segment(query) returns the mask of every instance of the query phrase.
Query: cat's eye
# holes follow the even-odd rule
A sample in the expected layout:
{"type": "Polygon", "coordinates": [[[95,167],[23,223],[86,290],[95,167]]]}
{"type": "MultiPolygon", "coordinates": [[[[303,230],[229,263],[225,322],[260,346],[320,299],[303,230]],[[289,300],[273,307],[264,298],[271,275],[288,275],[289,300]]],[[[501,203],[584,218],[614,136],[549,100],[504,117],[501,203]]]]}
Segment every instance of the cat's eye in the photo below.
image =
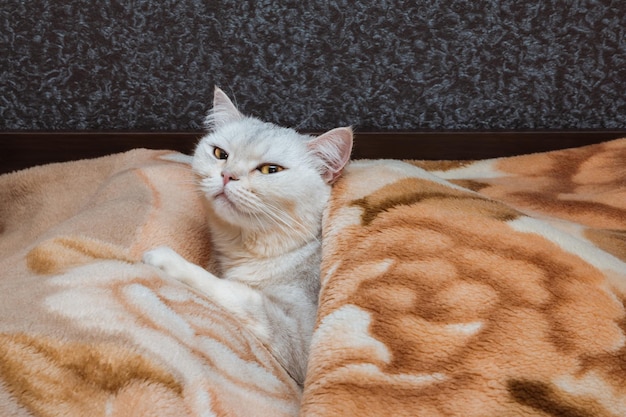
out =
{"type": "Polygon", "coordinates": [[[263,174],[271,174],[279,172],[284,170],[283,166],[272,164],[266,164],[259,166],[257,169],[263,174]]]}
{"type": "Polygon", "coordinates": [[[222,149],[218,147],[214,147],[214,152],[213,152],[215,157],[221,160],[226,160],[228,157],[229,156],[227,152],[222,149]]]}

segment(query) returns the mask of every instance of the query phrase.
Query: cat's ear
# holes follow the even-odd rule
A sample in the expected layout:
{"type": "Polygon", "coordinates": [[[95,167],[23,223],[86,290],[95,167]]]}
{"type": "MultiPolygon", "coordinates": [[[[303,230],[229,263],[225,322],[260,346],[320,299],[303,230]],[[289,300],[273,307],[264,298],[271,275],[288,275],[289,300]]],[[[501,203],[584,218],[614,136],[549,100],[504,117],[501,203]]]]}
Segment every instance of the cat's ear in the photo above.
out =
{"type": "Polygon", "coordinates": [[[227,95],[222,90],[216,86],[214,93],[213,107],[209,114],[205,120],[205,125],[208,129],[213,130],[233,121],[239,120],[244,117],[238,110],[227,95]]]}
{"type": "Polygon", "coordinates": [[[309,150],[313,152],[322,162],[322,166],[323,170],[322,175],[327,183],[332,183],[340,176],[343,169],[349,160],[351,154],[353,142],[353,130],[349,127],[341,127],[329,131],[315,138],[308,143],[309,150]]]}

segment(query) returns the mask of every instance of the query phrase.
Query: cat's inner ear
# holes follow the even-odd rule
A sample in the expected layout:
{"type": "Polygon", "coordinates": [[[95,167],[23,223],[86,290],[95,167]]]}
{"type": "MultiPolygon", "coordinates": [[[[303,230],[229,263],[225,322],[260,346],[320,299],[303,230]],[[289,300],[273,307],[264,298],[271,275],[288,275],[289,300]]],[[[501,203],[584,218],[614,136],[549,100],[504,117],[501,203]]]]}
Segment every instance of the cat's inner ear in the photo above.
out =
{"type": "Polygon", "coordinates": [[[321,160],[323,169],[322,176],[327,183],[332,183],[340,176],[343,169],[350,159],[353,143],[353,130],[349,127],[341,127],[329,131],[313,139],[308,145],[309,149],[321,160]]]}
{"type": "Polygon", "coordinates": [[[215,87],[213,103],[213,108],[209,113],[205,120],[205,126],[211,130],[213,130],[231,122],[242,119],[244,117],[238,110],[227,95],[219,88],[215,87]]]}

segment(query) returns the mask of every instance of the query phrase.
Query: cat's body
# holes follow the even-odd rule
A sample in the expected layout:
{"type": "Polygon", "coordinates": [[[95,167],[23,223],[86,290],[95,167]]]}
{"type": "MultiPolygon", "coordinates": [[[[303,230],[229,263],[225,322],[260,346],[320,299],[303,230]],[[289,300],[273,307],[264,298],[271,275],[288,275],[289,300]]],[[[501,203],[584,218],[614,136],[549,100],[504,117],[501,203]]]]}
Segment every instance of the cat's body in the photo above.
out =
{"type": "Polygon", "coordinates": [[[188,262],[170,248],[162,247],[144,253],[144,262],[158,267],[171,276],[201,291],[238,317],[244,326],[255,334],[268,348],[290,375],[301,385],[304,380],[310,340],[316,315],[319,288],[321,216],[330,194],[330,184],[338,177],[349,158],[352,145],[352,131],[348,128],[338,128],[314,138],[242,115],[222,91],[216,88],[213,110],[207,122],[212,131],[200,141],[193,158],[192,168],[199,178],[200,188],[207,200],[208,215],[219,278],[201,267],[188,262]]]}

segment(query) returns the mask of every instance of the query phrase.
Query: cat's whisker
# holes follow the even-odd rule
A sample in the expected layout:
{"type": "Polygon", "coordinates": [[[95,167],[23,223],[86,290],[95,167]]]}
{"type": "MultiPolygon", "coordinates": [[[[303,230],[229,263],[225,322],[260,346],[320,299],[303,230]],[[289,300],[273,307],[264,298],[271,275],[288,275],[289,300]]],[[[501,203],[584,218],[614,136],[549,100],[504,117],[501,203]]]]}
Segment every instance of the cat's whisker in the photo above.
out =
{"type": "Polygon", "coordinates": [[[271,219],[275,219],[281,222],[295,232],[306,241],[313,239],[319,242],[318,237],[309,231],[307,227],[292,216],[284,210],[279,207],[269,204],[264,205],[268,210],[265,211],[271,219]],[[285,217],[291,221],[290,222],[283,217],[285,217]],[[292,225],[300,226],[297,228],[292,225]]]}
{"type": "Polygon", "coordinates": [[[260,219],[256,213],[262,213],[279,228],[290,234],[294,234],[306,242],[313,240],[319,241],[316,235],[309,232],[307,228],[288,213],[279,207],[275,206],[270,203],[260,201],[258,197],[252,192],[241,190],[239,194],[240,202],[247,206],[246,208],[252,213],[257,220],[260,226],[265,230],[265,223],[260,219]]]}
{"type": "Polygon", "coordinates": [[[278,214],[268,210],[265,210],[264,213],[276,226],[281,228],[281,229],[293,232],[302,238],[306,238],[306,234],[302,232],[292,225],[289,221],[284,219],[278,214]]]}

